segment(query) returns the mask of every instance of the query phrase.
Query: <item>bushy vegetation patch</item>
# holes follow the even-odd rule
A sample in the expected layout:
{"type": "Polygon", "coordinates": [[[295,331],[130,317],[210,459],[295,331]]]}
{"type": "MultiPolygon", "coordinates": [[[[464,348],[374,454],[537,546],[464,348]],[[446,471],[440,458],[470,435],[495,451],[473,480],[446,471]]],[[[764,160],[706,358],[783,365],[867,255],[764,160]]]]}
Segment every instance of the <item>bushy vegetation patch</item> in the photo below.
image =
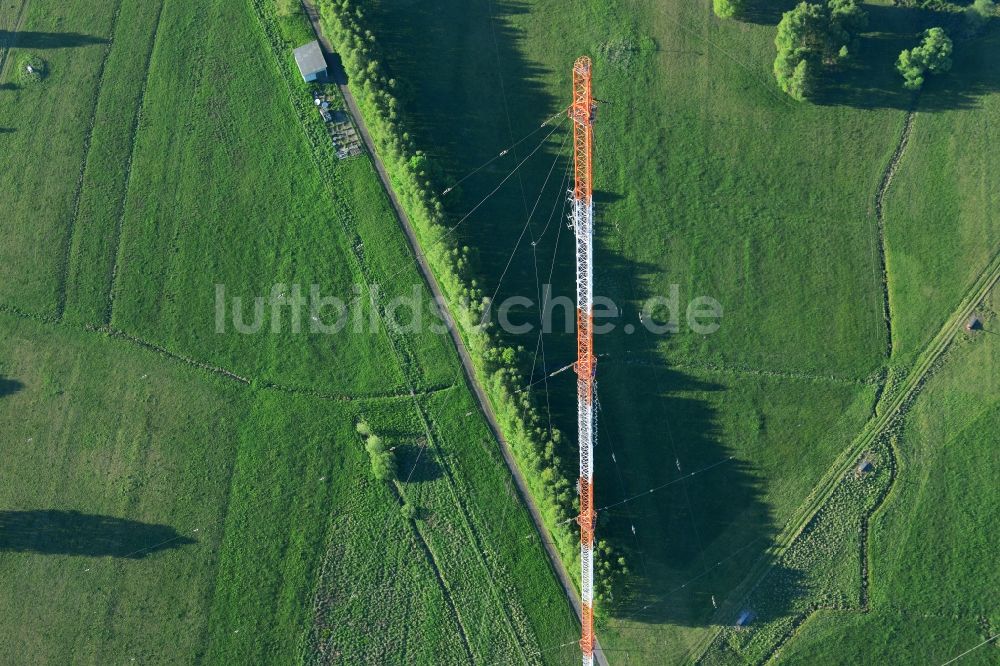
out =
{"type": "Polygon", "coordinates": [[[36,54],[25,54],[19,58],[16,66],[17,70],[17,82],[24,86],[39,84],[48,76],[48,67],[46,61],[36,54]]]}
{"type": "Polygon", "coordinates": [[[275,15],[283,38],[293,49],[317,39],[315,33],[303,6],[301,0],[273,0],[275,8],[275,15]]]}
{"type": "MultiPolygon", "coordinates": [[[[986,517],[996,510],[996,495],[984,492],[991,469],[981,463],[995,442],[984,433],[995,431],[1000,419],[996,370],[1000,349],[992,337],[969,331],[956,339],[879,442],[857,460],[871,464],[848,473],[812,521],[776,560],[776,566],[740,604],[758,610],[760,620],[745,628],[726,629],[705,656],[705,663],[763,663],[779,649],[782,663],[799,664],[884,660],[894,664],[929,660],[940,664],[991,636],[998,619],[992,594],[998,574],[983,555],[997,530],[986,517]],[[877,480],[888,459],[889,479],[877,480]],[[835,660],[829,646],[838,645],[835,660]]],[[[997,320],[997,301],[987,298],[978,311],[988,327],[997,320]]],[[[989,653],[979,653],[983,664],[993,660],[989,653]]]]}
{"type": "Polygon", "coordinates": [[[951,40],[943,29],[938,26],[925,31],[923,40],[919,46],[901,51],[897,63],[897,69],[904,79],[904,87],[911,90],[918,90],[923,86],[925,73],[939,74],[947,72],[951,69],[953,45],[951,40]]]}
{"type": "Polygon", "coordinates": [[[387,482],[395,481],[398,470],[393,448],[387,448],[381,437],[371,431],[370,426],[362,419],[356,424],[356,430],[364,438],[364,447],[369,456],[372,474],[376,480],[387,482]]]}
{"type": "Polygon", "coordinates": [[[745,0],[713,0],[713,7],[715,14],[721,18],[732,18],[740,13],[743,8],[745,0]]]}
{"type": "Polygon", "coordinates": [[[798,625],[816,610],[863,610],[866,602],[867,572],[866,552],[868,519],[885,497],[896,474],[896,462],[888,436],[858,458],[856,467],[846,473],[823,507],[785,551],[777,555],[770,571],[747,596],[727,606],[731,625],[722,629],[700,662],[707,665],[764,663],[798,625]],[[753,618],[747,626],[736,626],[736,618],[748,610],[753,618]]]}
{"type": "Polygon", "coordinates": [[[811,95],[814,88],[816,73],[820,67],[835,65],[846,60],[850,52],[849,46],[855,35],[867,26],[867,16],[857,0],[829,0],[824,4],[815,4],[803,2],[784,14],[778,26],[775,41],[777,56],[774,63],[774,72],[780,88],[797,100],[802,101],[811,95]]]}

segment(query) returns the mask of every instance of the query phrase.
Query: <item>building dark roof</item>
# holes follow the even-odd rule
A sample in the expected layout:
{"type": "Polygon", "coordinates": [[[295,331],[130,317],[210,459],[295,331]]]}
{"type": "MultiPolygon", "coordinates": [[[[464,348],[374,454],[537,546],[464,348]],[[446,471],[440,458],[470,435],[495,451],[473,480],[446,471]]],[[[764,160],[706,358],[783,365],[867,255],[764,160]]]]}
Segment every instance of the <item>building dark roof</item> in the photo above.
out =
{"type": "Polygon", "coordinates": [[[294,56],[300,72],[304,77],[317,72],[326,70],[327,65],[318,41],[316,40],[299,47],[294,50],[294,56]]]}

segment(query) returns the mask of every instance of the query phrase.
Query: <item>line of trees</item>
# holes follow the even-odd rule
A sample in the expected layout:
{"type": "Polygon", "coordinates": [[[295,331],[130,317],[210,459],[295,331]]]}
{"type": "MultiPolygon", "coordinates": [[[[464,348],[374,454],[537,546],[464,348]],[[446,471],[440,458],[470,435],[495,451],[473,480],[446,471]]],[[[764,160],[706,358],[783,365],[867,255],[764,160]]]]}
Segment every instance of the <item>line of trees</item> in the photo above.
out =
{"type": "Polygon", "coordinates": [[[775,42],[777,54],[774,64],[774,73],[779,86],[785,92],[800,101],[807,99],[815,91],[815,81],[822,67],[834,66],[847,60],[851,50],[850,46],[856,35],[866,27],[868,18],[857,0],[829,0],[824,4],[803,2],[784,14],[778,26],[775,42]]]}

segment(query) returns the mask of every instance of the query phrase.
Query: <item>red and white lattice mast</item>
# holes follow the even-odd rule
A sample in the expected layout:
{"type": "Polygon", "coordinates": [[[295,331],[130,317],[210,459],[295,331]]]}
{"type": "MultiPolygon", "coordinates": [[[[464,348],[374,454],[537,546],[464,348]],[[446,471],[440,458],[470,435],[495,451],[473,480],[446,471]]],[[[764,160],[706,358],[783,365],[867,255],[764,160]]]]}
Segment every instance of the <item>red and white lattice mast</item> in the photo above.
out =
{"type": "Polygon", "coordinates": [[[573,123],[575,187],[570,194],[572,224],[575,232],[576,252],[578,358],[574,366],[577,376],[579,458],[580,468],[579,491],[579,515],[581,559],[581,615],[582,629],[581,646],[584,666],[592,666],[595,640],[593,629],[593,555],[596,514],[594,507],[592,456],[594,439],[593,392],[596,359],[593,352],[592,277],[593,202],[592,193],[593,124],[596,108],[592,93],[592,63],[589,57],[582,56],[573,65],[573,102],[568,114],[573,123]]]}

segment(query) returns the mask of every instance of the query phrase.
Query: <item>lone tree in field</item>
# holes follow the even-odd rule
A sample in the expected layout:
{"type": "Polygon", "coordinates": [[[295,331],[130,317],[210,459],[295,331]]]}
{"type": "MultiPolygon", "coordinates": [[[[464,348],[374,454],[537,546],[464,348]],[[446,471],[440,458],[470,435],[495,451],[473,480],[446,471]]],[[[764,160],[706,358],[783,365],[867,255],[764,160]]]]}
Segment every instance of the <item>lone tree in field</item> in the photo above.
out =
{"type": "Polygon", "coordinates": [[[365,447],[370,457],[371,467],[374,477],[381,481],[389,481],[395,478],[396,474],[396,462],[393,452],[386,449],[381,439],[377,435],[371,434],[366,439],[365,447]]]}
{"type": "Polygon", "coordinates": [[[741,12],[744,7],[744,0],[713,0],[713,6],[715,14],[719,17],[725,19],[732,18],[741,12]]]}
{"type": "Polygon", "coordinates": [[[911,90],[919,90],[922,86],[927,72],[934,74],[943,73],[949,71],[952,65],[951,55],[953,50],[953,45],[951,40],[942,28],[936,27],[926,31],[922,42],[919,46],[901,51],[897,63],[897,69],[904,79],[904,87],[911,90]]]}
{"type": "Polygon", "coordinates": [[[834,65],[848,57],[850,51],[848,44],[867,24],[867,16],[856,0],[830,0],[825,4],[803,2],[784,14],[778,26],[775,42],[777,53],[774,65],[774,72],[780,88],[800,102],[812,94],[819,68],[824,65],[834,65]]]}

